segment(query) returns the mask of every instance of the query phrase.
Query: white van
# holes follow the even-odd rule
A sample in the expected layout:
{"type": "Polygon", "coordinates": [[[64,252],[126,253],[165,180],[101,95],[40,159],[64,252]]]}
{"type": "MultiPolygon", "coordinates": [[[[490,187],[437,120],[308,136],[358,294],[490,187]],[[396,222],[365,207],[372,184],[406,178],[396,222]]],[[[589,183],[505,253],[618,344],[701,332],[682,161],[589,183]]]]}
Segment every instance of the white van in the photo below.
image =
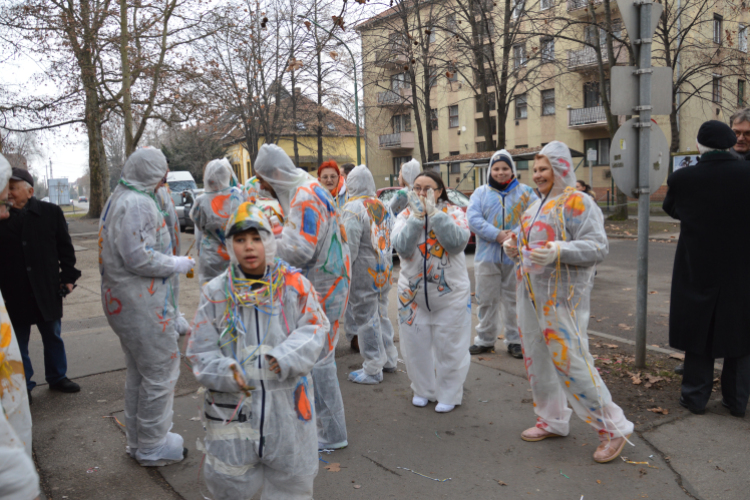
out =
{"type": "Polygon", "coordinates": [[[194,190],[198,188],[193,177],[189,171],[170,171],[167,175],[167,183],[170,189],[173,193],[177,193],[188,190],[194,190]]]}

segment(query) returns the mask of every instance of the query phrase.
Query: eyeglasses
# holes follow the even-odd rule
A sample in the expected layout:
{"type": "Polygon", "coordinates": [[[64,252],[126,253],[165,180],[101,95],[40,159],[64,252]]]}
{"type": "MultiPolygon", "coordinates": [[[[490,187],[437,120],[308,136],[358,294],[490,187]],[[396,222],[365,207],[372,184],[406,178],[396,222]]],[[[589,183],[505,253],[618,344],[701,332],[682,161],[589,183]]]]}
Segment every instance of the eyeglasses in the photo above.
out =
{"type": "Polygon", "coordinates": [[[736,135],[736,137],[744,137],[750,139],[750,130],[744,131],[739,130],[737,129],[733,129],[733,130],[736,135]]]}
{"type": "Polygon", "coordinates": [[[415,186],[412,190],[418,194],[427,194],[427,192],[431,189],[435,192],[441,191],[440,190],[440,188],[434,187],[421,187],[415,186]]]}

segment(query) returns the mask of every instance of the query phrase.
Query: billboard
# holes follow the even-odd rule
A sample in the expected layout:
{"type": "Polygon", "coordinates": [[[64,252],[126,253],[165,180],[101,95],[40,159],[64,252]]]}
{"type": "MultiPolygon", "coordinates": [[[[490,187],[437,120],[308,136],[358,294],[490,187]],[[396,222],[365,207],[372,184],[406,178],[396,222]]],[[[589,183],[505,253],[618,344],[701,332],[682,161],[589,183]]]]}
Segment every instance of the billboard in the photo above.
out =
{"type": "Polygon", "coordinates": [[[67,178],[59,178],[57,179],[49,179],[48,184],[49,198],[51,203],[58,205],[71,205],[70,194],[70,187],[67,178]]]}

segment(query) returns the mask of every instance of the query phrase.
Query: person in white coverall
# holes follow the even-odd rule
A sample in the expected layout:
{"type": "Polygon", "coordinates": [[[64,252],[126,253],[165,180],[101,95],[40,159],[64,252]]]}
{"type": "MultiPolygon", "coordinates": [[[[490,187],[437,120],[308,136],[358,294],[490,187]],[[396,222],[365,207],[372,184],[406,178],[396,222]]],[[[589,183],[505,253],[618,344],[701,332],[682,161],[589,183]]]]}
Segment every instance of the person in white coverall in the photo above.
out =
{"type": "Polygon", "coordinates": [[[493,352],[500,328],[501,323],[504,327],[504,342],[510,355],[519,359],[523,358],[516,318],[516,273],[514,261],[506,255],[501,245],[516,229],[524,212],[537,197],[532,188],[517,181],[515,164],[509,152],[503,149],[492,155],[488,169],[488,182],[473,192],[467,212],[469,226],[477,240],[474,263],[475,283],[475,293],[479,323],[476,328],[477,336],[469,350],[472,355],[489,351],[493,352]]]}
{"type": "Polygon", "coordinates": [[[412,159],[401,166],[398,179],[399,185],[402,189],[397,190],[393,197],[390,199],[388,204],[394,218],[403,210],[408,206],[408,192],[412,189],[414,181],[421,171],[421,166],[418,160],[412,159]]]}
{"type": "Polygon", "coordinates": [[[595,461],[602,463],[611,461],[619,455],[633,429],[633,425],[613,401],[594,364],[594,360],[589,352],[587,330],[590,314],[590,300],[596,264],[602,262],[608,253],[608,242],[603,223],[603,215],[592,197],[575,189],[575,175],[570,152],[566,145],[556,140],[545,146],[535,158],[533,176],[541,199],[533,203],[523,215],[517,236],[504,241],[504,248],[511,257],[520,260],[517,311],[526,368],[532,391],[537,422],[535,427],[525,430],[520,437],[528,442],[569,435],[571,408],[599,433],[600,444],[593,455],[595,461]]]}
{"type": "Polygon", "coordinates": [[[350,373],[347,378],[355,383],[376,384],[383,380],[383,371],[396,372],[397,350],[393,342],[394,331],[388,315],[388,297],[391,287],[392,255],[391,232],[394,221],[391,214],[376,196],[376,187],[372,174],[364,164],[354,168],[346,179],[350,199],[344,206],[342,212],[352,260],[352,279],[345,319],[347,339],[354,335],[358,337],[360,351],[364,359],[363,368],[350,373]]]}
{"type": "Polygon", "coordinates": [[[463,385],[470,366],[471,314],[470,285],[466,267],[464,251],[471,234],[463,211],[449,203],[440,175],[430,171],[421,173],[415,180],[413,190],[409,194],[409,207],[399,214],[393,232],[393,243],[402,263],[398,283],[400,344],[414,396],[412,401],[415,406],[426,406],[429,401],[437,401],[436,412],[449,412],[462,402],[463,385]]]}
{"type": "MultiPolygon", "coordinates": [[[[19,346],[1,293],[0,295],[0,500],[28,500],[37,499],[40,493],[39,480],[33,461],[32,452],[32,423],[23,365],[19,346]]],[[[0,219],[6,219],[9,215],[7,204],[8,196],[8,183],[11,176],[11,166],[4,156],[0,154],[0,219]]]]}
{"type": "Polygon", "coordinates": [[[205,480],[215,500],[250,500],[262,486],[262,499],[295,500],[311,500],[313,492],[313,482],[318,470],[317,434],[313,404],[314,385],[310,373],[327,339],[329,324],[310,282],[300,272],[275,256],[277,244],[270,224],[260,208],[246,201],[227,222],[226,237],[231,263],[228,269],[205,285],[186,352],[198,382],[207,388],[204,398],[204,427],[207,433],[199,446],[205,453],[205,480]]]}
{"type": "Polygon", "coordinates": [[[143,466],[163,466],[183,460],[185,451],[181,435],[169,432],[172,425],[174,389],[179,373],[180,352],[178,347],[177,312],[174,284],[180,273],[187,273],[195,264],[191,258],[173,255],[172,243],[164,214],[154,192],[166,180],[167,162],[162,152],[151,147],[136,150],[125,162],[120,181],[104,207],[100,221],[99,239],[102,306],[109,324],[120,339],[127,366],[125,390],[125,418],[128,452],[143,466]]]}
{"type": "Polygon", "coordinates": [[[193,207],[190,212],[190,216],[197,228],[196,235],[199,253],[198,272],[199,282],[201,286],[223,272],[229,266],[229,256],[225,243],[224,228],[228,219],[245,199],[243,191],[237,184],[231,165],[227,159],[218,159],[211,161],[206,165],[203,178],[205,192],[196,199],[193,207]]]}
{"type": "Polygon", "coordinates": [[[255,164],[256,174],[261,182],[261,187],[278,199],[285,216],[284,225],[278,245],[278,254],[281,259],[300,269],[311,282],[321,298],[321,303],[330,323],[327,341],[313,370],[319,446],[323,448],[336,449],[348,446],[343,400],[338,382],[334,351],[338,340],[338,330],[346,308],[351,274],[350,253],[344,230],[331,194],[306,172],[295,167],[288,155],[279,146],[272,144],[263,144],[260,149],[255,164]]]}

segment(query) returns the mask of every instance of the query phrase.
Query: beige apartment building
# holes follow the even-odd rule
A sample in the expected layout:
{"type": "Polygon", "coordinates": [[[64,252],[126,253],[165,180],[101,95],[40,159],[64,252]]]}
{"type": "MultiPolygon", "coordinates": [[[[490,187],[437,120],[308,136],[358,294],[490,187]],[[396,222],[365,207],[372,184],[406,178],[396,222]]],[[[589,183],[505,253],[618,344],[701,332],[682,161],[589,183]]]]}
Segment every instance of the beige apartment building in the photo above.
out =
{"type": "MultiPolygon", "coordinates": [[[[485,181],[485,168],[492,152],[485,151],[485,127],[475,88],[460,71],[449,71],[458,64],[446,32],[436,27],[457,9],[449,7],[454,0],[419,3],[419,20],[414,3],[397,5],[358,26],[362,42],[366,143],[368,164],[379,188],[395,184],[400,165],[413,157],[441,172],[447,185],[469,193],[485,181]],[[407,70],[414,66],[419,87],[425,81],[418,46],[411,57],[397,35],[404,32],[404,17],[408,17],[408,45],[416,45],[419,35],[429,36],[431,61],[430,100],[432,131],[428,132],[420,96],[415,98],[407,70]],[[422,133],[432,135],[433,157],[421,158],[414,105],[420,109],[422,133]]],[[[514,85],[506,121],[506,148],[515,156],[521,181],[533,185],[529,171],[534,153],[551,140],[563,141],[572,149],[578,178],[588,182],[590,175],[584,152],[593,149],[598,153],[591,174],[599,199],[604,199],[612,186],[609,164],[610,136],[599,92],[598,64],[595,49],[576,40],[604,39],[604,34],[597,26],[585,25],[589,15],[587,0],[538,0],[533,5],[527,0],[528,24],[539,27],[539,34],[526,36],[511,53],[510,68],[530,81],[514,85]],[[534,64],[535,70],[524,73],[524,66],[534,64]],[[549,37],[553,30],[559,37],[549,37]],[[569,27],[556,31],[563,24],[569,27]]],[[[666,38],[672,46],[680,39],[684,48],[675,70],[688,80],[680,87],[689,100],[677,115],[679,151],[695,151],[695,137],[701,123],[711,118],[726,121],[735,110],[745,104],[745,63],[747,55],[746,9],[739,10],[724,1],[702,4],[701,23],[666,38]]],[[[502,3],[478,0],[497,26],[503,26],[502,3]]],[[[613,34],[625,38],[616,2],[610,2],[613,34]]],[[[614,41],[615,65],[628,65],[629,53],[623,44],[614,41]]],[[[654,65],[664,65],[665,51],[657,36],[653,43],[654,65]]],[[[670,116],[654,117],[670,143],[671,139],[670,116]]],[[[500,29],[494,28],[495,52],[500,60],[500,29]]],[[[601,23],[604,11],[600,0],[595,10],[601,23]]],[[[611,63],[603,49],[603,60],[607,74],[611,63]]],[[[497,116],[497,109],[492,102],[490,115],[497,116]]]]}

